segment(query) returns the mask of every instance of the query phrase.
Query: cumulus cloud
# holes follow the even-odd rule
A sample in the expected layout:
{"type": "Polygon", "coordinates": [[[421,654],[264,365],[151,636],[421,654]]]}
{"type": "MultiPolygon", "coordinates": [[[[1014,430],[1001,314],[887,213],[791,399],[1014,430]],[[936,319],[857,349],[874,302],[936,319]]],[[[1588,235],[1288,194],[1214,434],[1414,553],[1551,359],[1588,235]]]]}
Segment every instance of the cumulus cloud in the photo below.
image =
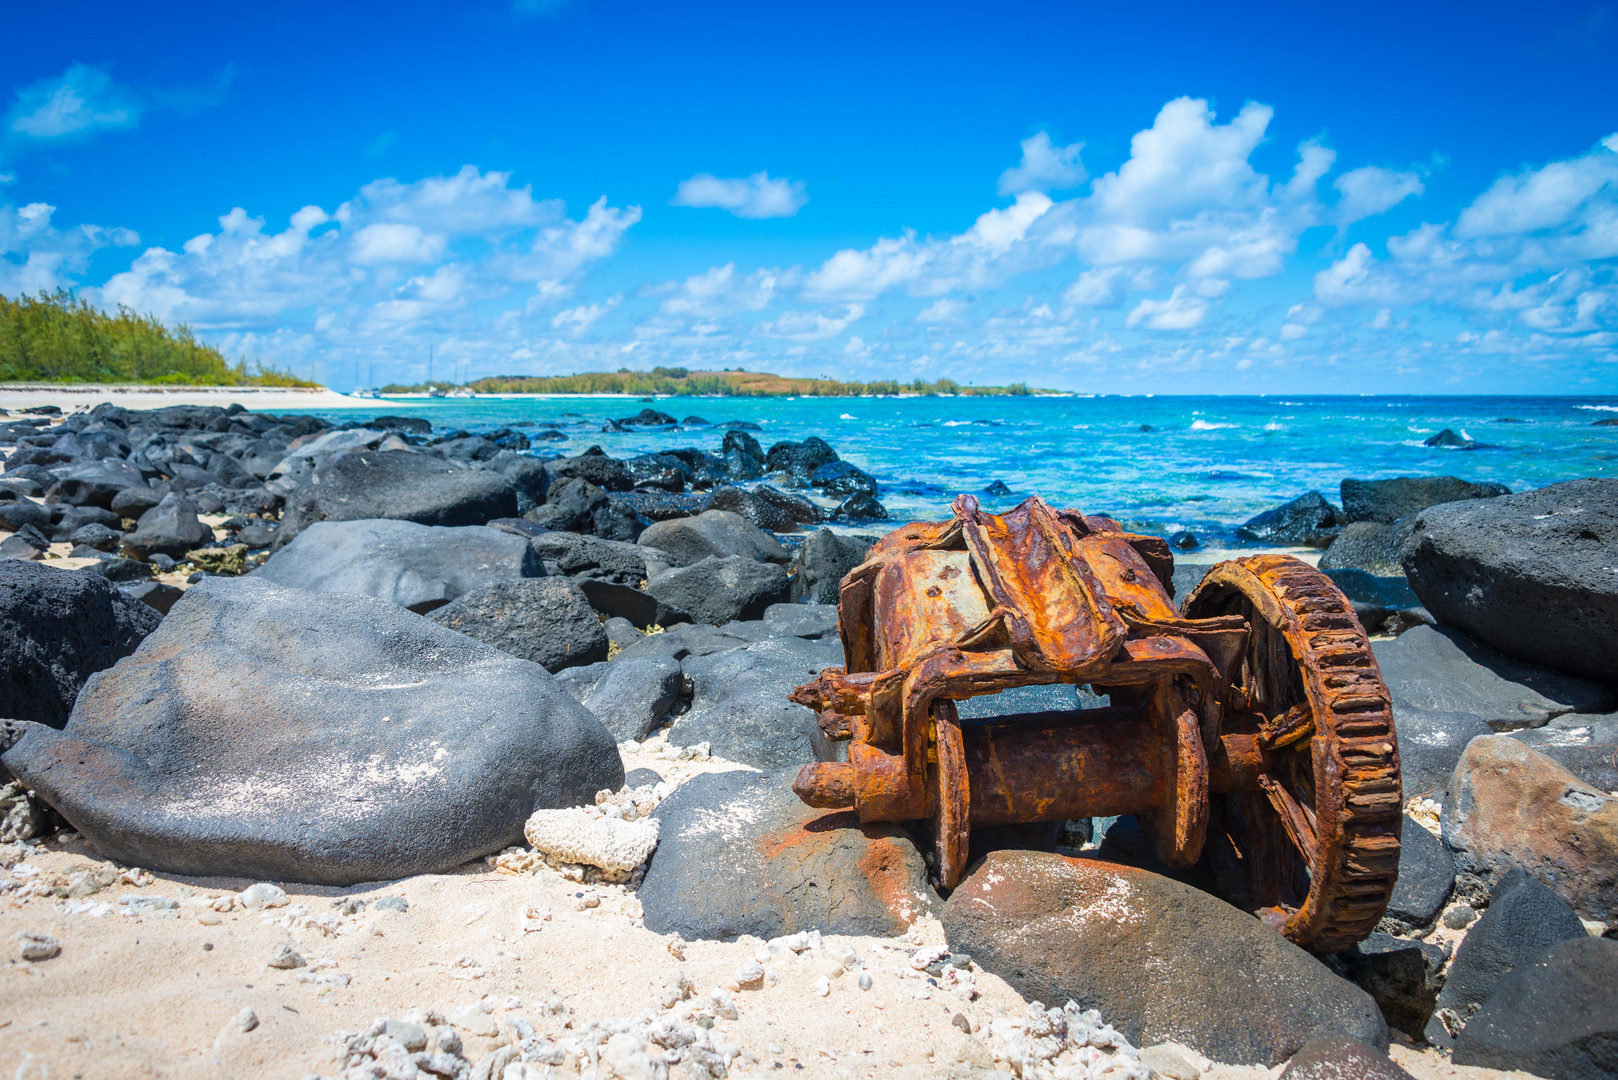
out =
{"type": "Polygon", "coordinates": [[[1009,168],[1000,176],[997,189],[1000,195],[1012,195],[1031,190],[1046,192],[1074,188],[1089,177],[1079,157],[1084,145],[1080,142],[1061,147],[1053,146],[1048,133],[1042,131],[1021,143],[1022,157],[1019,165],[1009,168]]]}
{"type": "Polygon", "coordinates": [[[150,247],[93,294],[106,304],[124,303],[170,322],[187,322],[203,327],[249,328],[282,320],[293,312],[308,312],[319,330],[344,341],[384,327],[396,329],[447,315],[526,287],[544,302],[564,295],[583,267],[612,253],[624,232],[640,218],[639,207],[614,208],[599,199],[580,220],[569,218],[560,200],[535,200],[529,187],[512,187],[509,173],[482,172],[470,166],[451,176],[430,177],[407,184],[391,178],[373,181],[331,213],[315,205],[299,209],[281,232],[266,230],[266,220],[238,207],[219,218],[219,231],[199,234],[176,251],[150,247]]]}
{"type": "Polygon", "coordinates": [[[1421,177],[1413,172],[1397,172],[1374,166],[1368,166],[1345,172],[1332,183],[1340,194],[1335,215],[1338,224],[1343,227],[1366,218],[1384,213],[1409,197],[1421,195],[1425,190],[1421,177]]]}
{"type": "Polygon", "coordinates": [[[918,313],[914,321],[922,325],[933,325],[957,323],[961,321],[961,315],[967,305],[961,301],[944,297],[937,300],[918,313]]]}
{"type": "Polygon", "coordinates": [[[762,269],[749,274],[738,274],[733,262],[690,277],[679,283],[668,283],[655,290],[668,295],[660,305],[661,314],[685,318],[714,319],[739,313],[762,310],[774,299],[784,276],[777,270],[762,269]]]}
{"type": "Polygon", "coordinates": [[[1502,177],[1463,209],[1454,224],[1429,222],[1386,241],[1387,257],[1378,259],[1368,244],[1359,243],[1314,278],[1315,299],[1330,306],[1360,305],[1388,309],[1419,303],[1443,303],[1484,319],[1505,319],[1539,334],[1586,335],[1587,344],[1608,348],[1618,340],[1618,313],[1610,271],[1599,264],[1618,256],[1618,136],[1613,134],[1582,155],[1502,177]]]}
{"type": "Polygon", "coordinates": [[[707,173],[700,173],[680,183],[671,205],[687,207],[723,209],[740,218],[759,219],[789,217],[794,216],[808,200],[805,182],[772,177],[765,172],[758,172],[746,178],[719,178],[707,173]]]}
{"type": "Polygon", "coordinates": [[[760,325],[759,332],[765,335],[797,342],[816,342],[836,336],[864,315],[865,305],[858,303],[846,304],[840,314],[828,314],[822,311],[789,311],[774,320],[760,325]]]}
{"type": "Polygon", "coordinates": [[[622,302],[622,295],[616,295],[600,303],[583,305],[563,310],[555,314],[550,321],[551,327],[575,335],[583,333],[601,318],[617,307],[622,302]]]}
{"type": "Polygon", "coordinates": [[[55,229],[51,220],[56,208],[45,203],[33,203],[18,207],[0,204],[0,294],[16,296],[71,287],[87,267],[91,255],[102,248],[134,246],[139,243],[139,236],[130,229],[83,225],[63,230],[55,229]]]}
{"type": "Polygon", "coordinates": [[[1159,300],[1143,299],[1126,318],[1126,327],[1144,326],[1149,329],[1182,331],[1192,329],[1200,325],[1206,316],[1209,306],[1206,300],[1189,294],[1185,285],[1176,286],[1169,298],[1159,300]]]}
{"type": "Polygon", "coordinates": [[[60,76],[39,81],[18,91],[6,118],[6,130],[13,135],[42,140],[86,135],[96,130],[134,127],[139,121],[145,107],[130,90],[115,83],[109,74],[99,68],[78,64],[70,67],[60,76]]]}

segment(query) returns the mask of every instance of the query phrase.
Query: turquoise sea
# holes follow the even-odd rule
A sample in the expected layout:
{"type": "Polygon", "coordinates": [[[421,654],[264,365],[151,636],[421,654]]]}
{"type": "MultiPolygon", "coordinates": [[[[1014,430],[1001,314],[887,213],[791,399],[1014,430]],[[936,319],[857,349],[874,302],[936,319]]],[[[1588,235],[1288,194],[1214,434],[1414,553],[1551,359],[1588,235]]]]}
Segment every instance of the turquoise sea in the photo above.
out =
{"type": "MultiPolygon", "coordinates": [[[[375,414],[419,414],[439,429],[460,428],[473,432],[518,425],[554,425],[569,436],[568,442],[535,443],[535,450],[578,454],[594,444],[620,458],[682,445],[717,451],[724,432],[702,425],[625,434],[601,432],[603,421],[649,408],[714,424],[743,419],[761,425],[760,444],[820,435],[842,456],[878,478],[881,499],[895,521],[946,517],[952,497],[1002,480],[1014,494],[983,502],[997,509],[1038,493],[1054,504],[1115,516],[1131,528],[1161,534],[1187,528],[1209,543],[1233,543],[1233,528],[1251,516],[1308,490],[1319,489],[1335,503],[1341,479],[1441,474],[1503,482],[1516,492],[1578,477],[1618,476],[1618,425],[1595,426],[1599,419],[1618,417],[1618,397],[1269,397],[1099,396],[1095,397],[899,398],[567,398],[378,400],[375,414]],[[1428,448],[1422,442],[1447,427],[1476,441],[1473,450],[1428,448]]],[[[324,413],[338,423],[369,414],[324,413]]]]}

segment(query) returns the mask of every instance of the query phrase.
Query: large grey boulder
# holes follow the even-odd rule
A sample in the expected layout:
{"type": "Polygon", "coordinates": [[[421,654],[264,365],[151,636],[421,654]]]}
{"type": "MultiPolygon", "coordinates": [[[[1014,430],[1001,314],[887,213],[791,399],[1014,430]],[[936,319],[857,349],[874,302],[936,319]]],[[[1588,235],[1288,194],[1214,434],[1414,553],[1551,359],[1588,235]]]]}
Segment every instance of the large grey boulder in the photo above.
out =
{"type": "Polygon", "coordinates": [[[1618,575],[1612,571],[1614,546],[1618,544],[1618,479],[1585,479],[1556,484],[1539,490],[1478,501],[1447,504],[1422,511],[1401,557],[1413,590],[1438,620],[1461,628],[1506,654],[1618,685],[1618,575]]]}
{"type": "Polygon", "coordinates": [[[951,949],[966,954],[1029,1000],[1065,1002],[1096,1009],[1136,1046],[1177,1040],[1216,1061],[1237,1064],[1279,1065],[1317,1034],[1335,1033],[1355,1037],[1381,1050],[1389,1044],[1386,1023],[1372,998],[1253,917],[1195,888],[1140,869],[1039,852],[992,851],[952,893],[941,918],[951,949]]]}
{"type": "Polygon", "coordinates": [[[543,564],[524,538],[482,526],[445,527],[390,520],[322,521],[309,526],[291,543],[274,553],[254,575],[276,585],[321,592],[352,593],[378,597],[423,614],[473,589],[499,581],[542,576],[543,564]]]}
{"type": "Polygon", "coordinates": [[[829,529],[820,529],[808,536],[793,557],[792,599],[803,603],[836,605],[841,578],[862,562],[874,541],[868,537],[836,533],[829,529]]]}
{"type": "Polygon", "coordinates": [[[669,743],[683,746],[707,741],[713,754],[765,770],[817,761],[820,732],[814,711],[789,700],[787,695],[798,686],[813,679],[825,667],[843,663],[840,642],[785,638],[755,642],[736,649],[685,659],[682,666],[693,687],[691,706],[670,728],[669,743]]]}
{"type": "Polygon", "coordinates": [[[600,719],[617,741],[641,740],[664,721],[681,697],[684,679],[680,662],[665,656],[641,656],[600,662],[558,672],[558,683],[571,695],[600,719]]]}
{"type": "Polygon", "coordinates": [[[0,560],[0,716],[60,728],[65,725],[75,700],[88,677],[130,654],[161,621],[159,612],[125,595],[103,576],[79,573],[17,559],[0,560]]]}
{"type": "Polygon", "coordinates": [[[721,558],[710,555],[693,564],[668,570],[650,580],[646,591],[658,601],[698,622],[720,625],[736,619],[759,619],[769,606],[787,600],[790,592],[786,571],[778,564],[757,561],[742,555],[732,555],[721,558]]]}
{"type": "Polygon", "coordinates": [[[682,623],[667,628],[664,632],[644,635],[624,646],[617,656],[619,660],[637,657],[658,656],[680,661],[693,656],[705,656],[742,647],[749,644],[749,639],[706,624],[682,623]]]}
{"type": "Polygon", "coordinates": [[[575,806],[622,784],[622,765],[608,731],[540,668],[374,598],[281,588],[250,578],[216,578],[193,587],[135,653],[88,682],[64,731],[33,727],[4,755],[3,763],[111,859],[174,873],[343,885],[447,870],[521,840],[523,824],[534,809],[575,806]]]}
{"type": "Polygon", "coordinates": [[[1447,956],[1439,946],[1418,940],[1397,937],[1383,932],[1375,932],[1337,956],[1347,977],[1367,992],[1377,1003],[1389,1025],[1404,1032],[1413,1039],[1421,1039],[1433,1013],[1442,979],[1440,974],[1447,956]]]}
{"type": "Polygon", "coordinates": [[[1507,975],[1458,1038],[1453,1055],[1454,1064],[1513,1070],[1561,1080],[1608,1080],[1618,1074],[1618,951],[1618,941],[1586,938],[1563,941],[1507,975]]]}
{"type": "Polygon", "coordinates": [[[1344,479],[1340,486],[1344,522],[1366,521],[1388,524],[1435,505],[1453,502],[1492,498],[1508,494],[1510,490],[1498,482],[1473,483],[1454,477],[1402,477],[1383,480],[1344,479]]]}
{"type": "Polygon", "coordinates": [[[288,543],[313,522],[391,519],[438,526],[479,526],[494,518],[518,515],[518,483],[511,477],[496,471],[473,468],[426,454],[407,451],[365,450],[337,454],[315,468],[289,496],[275,544],[279,547],[288,543]]]}
{"type": "Polygon", "coordinates": [[[792,557],[780,543],[739,514],[723,510],[708,510],[693,517],[656,522],[641,533],[638,542],[644,546],[658,549],[671,557],[673,566],[690,566],[710,556],[720,558],[740,556],[753,560],[786,564],[792,557]]]}
{"type": "Polygon", "coordinates": [[[1587,937],[1580,918],[1566,902],[1520,869],[1513,869],[1494,885],[1487,910],[1462,940],[1453,957],[1432,1018],[1424,1035],[1434,1046],[1451,1047],[1455,1037],[1511,971],[1538,958],[1555,943],[1587,937]]]}
{"type": "Polygon", "coordinates": [[[936,908],[922,858],[908,832],[894,825],[861,825],[852,811],[820,811],[804,805],[790,789],[796,769],[760,774],[745,770],[703,774],[685,782],[657,808],[662,837],[638,893],[647,930],[691,939],[732,940],[746,933],[765,939],[814,929],[829,934],[892,936],[903,933],[916,918],[936,908]]]}
{"type": "Polygon", "coordinates": [[[1449,627],[1416,626],[1394,640],[1373,642],[1373,651],[1394,701],[1432,712],[1472,713],[1497,732],[1536,727],[1566,713],[1602,713],[1618,705],[1612,692],[1602,685],[1536,664],[1508,658],[1462,632],[1449,627]]]}
{"type": "Polygon", "coordinates": [[[579,586],[565,579],[545,577],[504,580],[471,589],[429,615],[436,622],[520,658],[538,663],[550,672],[605,661],[608,649],[606,632],[579,586]]]}

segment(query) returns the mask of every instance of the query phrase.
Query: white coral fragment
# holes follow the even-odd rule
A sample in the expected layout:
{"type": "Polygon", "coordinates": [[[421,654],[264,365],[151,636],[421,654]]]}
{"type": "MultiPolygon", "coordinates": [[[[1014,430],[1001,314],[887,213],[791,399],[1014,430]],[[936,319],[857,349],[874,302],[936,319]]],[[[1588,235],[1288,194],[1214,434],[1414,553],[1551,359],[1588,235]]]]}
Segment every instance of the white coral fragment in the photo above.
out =
{"type": "Polygon", "coordinates": [[[597,815],[581,808],[536,811],[525,824],[525,837],[534,848],[550,858],[564,862],[589,865],[620,873],[632,872],[648,859],[659,841],[659,822],[655,817],[629,821],[597,815]]]}

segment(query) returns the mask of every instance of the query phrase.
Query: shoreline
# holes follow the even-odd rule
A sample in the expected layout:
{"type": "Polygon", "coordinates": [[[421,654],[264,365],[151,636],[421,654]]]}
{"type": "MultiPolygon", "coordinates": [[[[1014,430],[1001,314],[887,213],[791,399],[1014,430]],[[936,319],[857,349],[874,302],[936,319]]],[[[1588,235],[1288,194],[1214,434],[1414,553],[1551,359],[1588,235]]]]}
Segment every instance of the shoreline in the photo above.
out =
{"type": "Polygon", "coordinates": [[[381,399],[354,398],[326,388],[157,386],[133,384],[86,384],[53,386],[45,384],[0,384],[0,408],[8,411],[56,404],[66,412],[91,407],[105,401],[126,408],[142,409],[181,405],[241,405],[254,410],[298,409],[357,409],[376,408],[381,399]]]}

